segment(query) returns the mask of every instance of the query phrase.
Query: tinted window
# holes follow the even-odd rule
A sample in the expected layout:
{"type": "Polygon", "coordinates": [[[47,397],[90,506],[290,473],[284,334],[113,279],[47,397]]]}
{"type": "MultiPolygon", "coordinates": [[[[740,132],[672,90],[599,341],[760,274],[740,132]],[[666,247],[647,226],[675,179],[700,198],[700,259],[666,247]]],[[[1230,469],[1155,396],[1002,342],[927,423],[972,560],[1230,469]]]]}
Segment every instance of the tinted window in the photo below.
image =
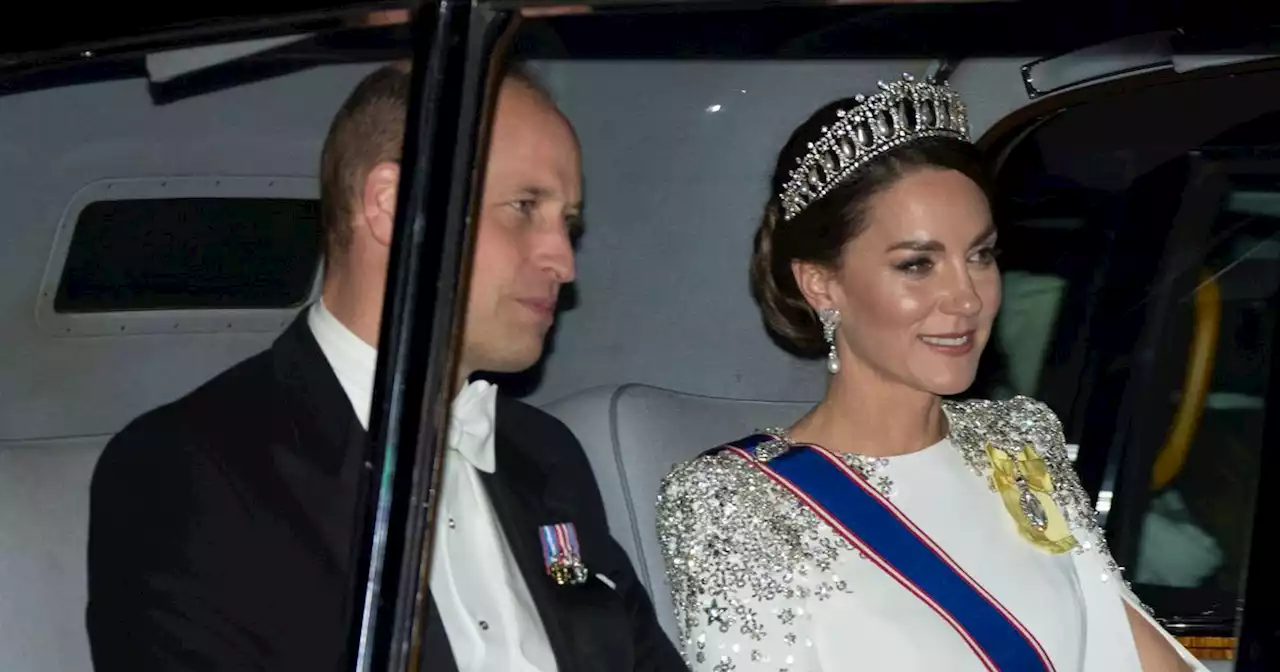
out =
{"type": "Polygon", "coordinates": [[[317,200],[278,198],[183,198],[98,201],[85,207],[78,217],[54,304],[56,312],[73,313],[179,309],[279,308],[298,305],[308,297],[322,249],[317,200]]]}
{"type": "Polygon", "coordinates": [[[1132,500],[1150,512],[1140,530],[1129,532],[1140,536],[1133,562],[1134,579],[1142,584],[1172,588],[1199,588],[1225,606],[1232,605],[1244,579],[1257,487],[1273,361],[1270,354],[1277,340],[1276,318],[1280,303],[1280,183],[1275,178],[1237,177],[1206,227],[1207,238],[1172,279],[1165,346],[1181,356],[1162,358],[1161,376],[1169,393],[1151,396],[1143,412],[1167,421],[1149,469],[1149,494],[1132,500]]]}

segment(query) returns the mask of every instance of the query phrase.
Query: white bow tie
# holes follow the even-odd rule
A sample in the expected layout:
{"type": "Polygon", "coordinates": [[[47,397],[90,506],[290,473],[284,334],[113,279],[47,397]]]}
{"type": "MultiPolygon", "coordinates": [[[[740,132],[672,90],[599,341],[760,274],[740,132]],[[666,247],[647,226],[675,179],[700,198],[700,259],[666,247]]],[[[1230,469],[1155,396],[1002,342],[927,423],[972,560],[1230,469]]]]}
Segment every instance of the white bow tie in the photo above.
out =
{"type": "Polygon", "coordinates": [[[477,469],[489,473],[495,472],[494,443],[492,439],[494,430],[497,387],[486,381],[474,381],[463,388],[452,403],[448,439],[448,447],[458,452],[477,469]]]}

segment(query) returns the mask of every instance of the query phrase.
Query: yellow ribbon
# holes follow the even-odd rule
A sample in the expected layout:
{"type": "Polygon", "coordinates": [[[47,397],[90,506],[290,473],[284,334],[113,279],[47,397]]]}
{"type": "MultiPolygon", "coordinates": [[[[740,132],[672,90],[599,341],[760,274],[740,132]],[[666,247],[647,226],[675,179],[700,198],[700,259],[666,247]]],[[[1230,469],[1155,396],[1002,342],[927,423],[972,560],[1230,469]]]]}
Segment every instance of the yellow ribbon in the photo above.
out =
{"type": "Polygon", "coordinates": [[[1011,455],[988,444],[986,450],[992,466],[991,482],[1000,494],[1006,509],[1013,518],[1020,535],[1042,550],[1055,554],[1066,552],[1078,543],[1068,527],[1066,521],[1052,498],[1053,482],[1042,459],[1028,446],[1024,446],[1017,454],[1011,455]],[[1032,522],[1042,514],[1045,525],[1041,528],[1032,522]],[[1025,497],[1033,498],[1039,505],[1038,509],[1030,502],[1023,503],[1025,497]],[[1019,486],[1018,475],[1022,477],[1023,485],[1019,486]],[[1029,517],[1028,508],[1033,513],[1029,517]]]}

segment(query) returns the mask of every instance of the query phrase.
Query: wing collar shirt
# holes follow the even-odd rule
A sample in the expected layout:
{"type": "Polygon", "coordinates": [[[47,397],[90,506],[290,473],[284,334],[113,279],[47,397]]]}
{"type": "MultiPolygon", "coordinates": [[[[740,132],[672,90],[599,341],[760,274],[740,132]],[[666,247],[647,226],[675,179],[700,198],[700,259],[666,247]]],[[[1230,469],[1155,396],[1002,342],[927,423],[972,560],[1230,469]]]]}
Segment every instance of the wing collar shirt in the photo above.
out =
{"type": "MultiPolygon", "coordinates": [[[[552,672],[556,669],[554,657],[535,606],[505,539],[479,474],[495,472],[494,444],[496,387],[482,380],[467,384],[452,402],[447,448],[429,581],[459,672],[552,672]]],[[[376,362],[376,350],[359,338],[317,301],[308,314],[309,326],[361,422],[367,431],[376,362]]]]}

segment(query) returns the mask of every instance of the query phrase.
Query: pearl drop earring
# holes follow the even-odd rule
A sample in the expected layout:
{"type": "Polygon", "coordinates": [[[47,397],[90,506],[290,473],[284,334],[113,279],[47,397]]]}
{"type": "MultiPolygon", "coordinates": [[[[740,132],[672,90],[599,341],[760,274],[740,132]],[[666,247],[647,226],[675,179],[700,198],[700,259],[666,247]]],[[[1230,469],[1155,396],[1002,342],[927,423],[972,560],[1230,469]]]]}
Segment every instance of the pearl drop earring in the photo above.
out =
{"type": "Polygon", "coordinates": [[[827,371],[834,375],[840,371],[840,363],[835,342],[835,334],[841,318],[840,311],[830,308],[826,308],[819,311],[819,317],[823,327],[824,339],[829,346],[829,351],[827,361],[827,371]]]}

